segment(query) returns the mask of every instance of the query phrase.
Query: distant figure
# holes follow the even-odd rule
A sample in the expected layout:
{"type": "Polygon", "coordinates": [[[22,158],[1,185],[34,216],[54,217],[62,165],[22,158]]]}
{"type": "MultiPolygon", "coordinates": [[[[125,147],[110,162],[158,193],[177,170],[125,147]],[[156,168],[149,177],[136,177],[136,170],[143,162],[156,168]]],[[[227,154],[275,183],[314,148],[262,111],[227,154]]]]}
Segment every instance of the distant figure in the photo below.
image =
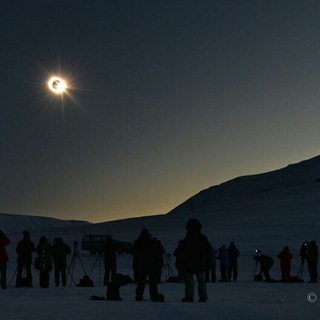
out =
{"type": "Polygon", "coordinates": [[[208,297],[207,296],[207,291],[205,277],[205,273],[210,257],[210,245],[206,236],[201,233],[202,224],[198,220],[194,219],[190,219],[186,224],[186,228],[187,232],[185,237],[181,246],[181,252],[183,264],[185,272],[185,296],[182,300],[182,302],[193,302],[194,298],[194,276],[195,274],[198,282],[198,286],[199,302],[206,302],[208,297]]]}
{"type": "Polygon", "coordinates": [[[305,263],[307,256],[309,243],[306,240],[301,246],[300,252],[301,262],[303,264],[305,263]]]}
{"type": "Polygon", "coordinates": [[[178,245],[174,252],[174,256],[176,257],[175,264],[175,266],[178,272],[178,276],[179,282],[183,282],[185,277],[185,273],[183,265],[183,262],[181,254],[181,246],[183,242],[183,240],[179,240],[178,245]]]}
{"type": "Polygon", "coordinates": [[[137,283],[136,292],[136,301],[142,301],[146,283],[147,277],[149,280],[149,289],[150,297],[153,302],[163,302],[164,298],[163,295],[158,293],[158,286],[157,282],[158,278],[157,257],[157,245],[156,241],[150,234],[148,230],[144,228],[141,232],[140,236],[136,239],[134,243],[133,254],[133,269],[135,274],[135,278],[137,283]]]}
{"type": "Polygon", "coordinates": [[[27,231],[23,231],[23,238],[18,244],[16,248],[16,251],[18,255],[18,265],[16,283],[16,287],[21,287],[23,286],[32,287],[32,274],[31,270],[32,258],[32,253],[35,252],[35,246],[33,242],[31,241],[30,237],[30,233],[27,231]],[[25,267],[26,274],[26,278],[22,278],[22,272],[25,267]]]}
{"type": "Polygon", "coordinates": [[[238,263],[239,251],[235,245],[236,244],[232,241],[229,246],[228,249],[229,257],[228,276],[228,281],[231,281],[231,278],[233,278],[233,281],[237,281],[238,271],[238,263]]]}
{"type": "Polygon", "coordinates": [[[0,230],[0,267],[1,287],[2,289],[6,289],[7,287],[7,275],[6,270],[7,272],[7,267],[8,255],[5,247],[10,243],[10,241],[3,232],[4,231],[0,230]]]}
{"type": "Polygon", "coordinates": [[[37,246],[36,251],[38,255],[36,259],[35,266],[35,268],[39,270],[39,277],[40,287],[43,288],[48,288],[49,286],[49,276],[52,269],[51,244],[50,246],[50,244],[45,236],[41,236],[41,237],[37,246]]]}
{"type": "Polygon", "coordinates": [[[293,257],[292,253],[289,251],[289,247],[285,246],[287,247],[284,247],[283,251],[279,253],[278,257],[280,260],[280,265],[282,276],[282,281],[284,281],[286,282],[290,280],[291,276],[291,261],[293,257]]]}
{"type": "Polygon", "coordinates": [[[62,286],[66,287],[67,276],[66,278],[67,260],[67,255],[71,253],[71,249],[68,245],[63,242],[62,238],[54,238],[54,243],[52,247],[52,251],[51,251],[54,263],[54,269],[55,285],[59,287],[60,281],[60,275],[61,273],[61,278],[62,286]]]}
{"type": "Polygon", "coordinates": [[[254,255],[254,260],[260,263],[260,273],[256,276],[260,277],[264,276],[267,282],[271,280],[270,273],[269,273],[274,263],[274,261],[271,257],[264,255],[256,255],[255,257],[254,255]]]}
{"type": "Polygon", "coordinates": [[[210,282],[210,274],[211,276],[211,281],[212,283],[216,282],[216,269],[217,251],[211,244],[210,246],[210,256],[209,263],[206,270],[205,274],[206,278],[206,282],[210,282]]]}
{"type": "Polygon", "coordinates": [[[221,282],[227,282],[227,272],[229,265],[229,254],[227,249],[225,245],[223,245],[218,251],[218,259],[220,260],[220,264],[221,282]]]}
{"type": "Polygon", "coordinates": [[[317,283],[318,281],[318,274],[317,270],[318,258],[318,247],[315,241],[314,240],[309,243],[307,255],[306,259],[308,266],[310,277],[310,282],[313,283],[317,283]]]}
{"type": "Polygon", "coordinates": [[[111,275],[111,281],[115,281],[116,277],[117,267],[117,260],[116,247],[112,238],[111,237],[107,237],[105,244],[104,252],[105,270],[104,281],[104,285],[109,285],[110,281],[110,273],[111,275]]]}

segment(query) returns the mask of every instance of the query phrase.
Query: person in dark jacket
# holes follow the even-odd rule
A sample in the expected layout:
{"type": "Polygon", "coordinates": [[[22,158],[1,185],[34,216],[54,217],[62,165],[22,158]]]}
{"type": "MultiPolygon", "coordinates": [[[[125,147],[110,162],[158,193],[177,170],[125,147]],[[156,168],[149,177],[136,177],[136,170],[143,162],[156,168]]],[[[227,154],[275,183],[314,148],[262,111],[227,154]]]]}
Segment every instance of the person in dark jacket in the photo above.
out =
{"type": "Polygon", "coordinates": [[[288,246],[284,247],[283,251],[279,253],[278,257],[280,260],[280,267],[282,275],[282,281],[286,282],[290,280],[291,276],[291,261],[293,257],[292,253],[290,251],[288,246]]]}
{"type": "Polygon", "coordinates": [[[301,263],[304,264],[306,260],[308,251],[309,242],[307,241],[305,241],[301,246],[300,251],[301,263]]]}
{"type": "Polygon", "coordinates": [[[17,258],[18,266],[17,271],[16,286],[19,287],[23,286],[27,286],[31,287],[32,285],[32,274],[31,269],[32,259],[32,255],[35,251],[35,246],[33,242],[31,241],[30,237],[30,233],[27,231],[23,231],[23,238],[18,244],[16,248],[16,251],[18,255],[18,260],[17,258]],[[22,281],[22,272],[25,267],[26,273],[26,281],[24,284],[22,281]]]}
{"type": "Polygon", "coordinates": [[[266,281],[270,281],[271,280],[270,273],[269,273],[274,263],[274,261],[271,257],[264,255],[259,255],[261,254],[254,256],[254,260],[260,263],[260,273],[257,275],[260,276],[264,275],[266,281]]]}
{"type": "Polygon", "coordinates": [[[116,247],[111,237],[107,237],[105,244],[104,252],[105,270],[104,281],[104,285],[109,285],[110,281],[110,273],[111,275],[111,281],[115,281],[116,277],[117,267],[117,260],[116,247]]]}
{"type": "Polygon", "coordinates": [[[224,244],[218,251],[218,259],[220,260],[220,264],[221,282],[226,282],[228,281],[227,277],[227,273],[229,265],[229,254],[226,246],[224,244]]]}
{"type": "Polygon", "coordinates": [[[194,276],[195,274],[198,282],[198,286],[199,302],[207,302],[207,291],[205,277],[205,272],[208,265],[208,261],[210,260],[210,245],[207,237],[203,234],[201,232],[202,225],[198,220],[194,219],[189,219],[186,225],[187,234],[182,243],[181,248],[182,261],[184,268],[185,272],[185,296],[182,300],[182,302],[193,302],[194,298],[194,276]]]}
{"type": "Polygon", "coordinates": [[[237,281],[238,271],[238,263],[239,251],[235,245],[236,244],[232,241],[229,246],[228,248],[229,258],[228,275],[228,281],[232,281],[231,280],[232,277],[233,281],[237,281]]]}
{"type": "Polygon", "coordinates": [[[51,252],[53,258],[54,264],[54,269],[55,285],[59,287],[60,279],[60,275],[61,273],[61,278],[62,286],[66,286],[66,282],[67,278],[66,276],[67,262],[67,255],[71,253],[71,249],[68,245],[63,242],[62,238],[55,238],[54,241],[51,252]]]}
{"type": "Polygon", "coordinates": [[[318,274],[317,270],[318,258],[318,247],[315,241],[314,240],[309,243],[308,250],[307,254],[306,259],[308,266],[310,277],[310,282],[313,283],[317,283],[318,281],[318,274]]]}
{"type": "Polygon", "coordinates": [[[210,282],[210,274],[211,276],[211,282],[216,282],[216,265],[217,255],[217,251],[210,243],[210,260],[208,261],[209,263],[206,270],[205,274],[206,278],[206,282],[210,282]]]}
{"type": "Polygon", "coordinates": [[[133,268],[137,284],[136,291],[136,301],[142,301],[146,283],[147,277],[149,280],[149,291],[151,300],[155,302],[163,302],[164,300],[163,295],[158,293],[157,272],[158,272],[157,265],[157,245],[156,241],[150,234],[148,230],[145,227],[141,232],[140,236],[136,239],[134,243],[133,254],[133,268]]]}
{"type": "Polygon", "coordinates": [[[7,288],[7,272],[6,274],[7,268],[7,261],[9,260],[7,252],[5,247],[11,242],[3,232],[4,231],[0,230],[0,273],[1,281],[0,281],[2,290],[7,288]]]}
{"type": "Polygon", "coordinates": [[[38,255],[36,259],[35,268],[39,269],[39,277],[40,287],[43,288],[48,288],[49,286],[49,281],[50,273],[52,269],[52,268],[51,245],[45,236],[41,236],[39,243],[37,246],[36,251],[38,255]]]}

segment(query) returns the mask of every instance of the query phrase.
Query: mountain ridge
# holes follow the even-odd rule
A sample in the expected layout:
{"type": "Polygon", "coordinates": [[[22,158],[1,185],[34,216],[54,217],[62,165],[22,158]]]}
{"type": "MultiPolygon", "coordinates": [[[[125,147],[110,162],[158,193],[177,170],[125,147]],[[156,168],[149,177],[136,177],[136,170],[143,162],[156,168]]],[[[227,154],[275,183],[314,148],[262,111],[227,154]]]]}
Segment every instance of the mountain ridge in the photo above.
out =
{"type": "Polygon", "coordinates": [[[267,172],[237,177],[219,185],[212,186],[199,192],[182,203],[169,212],[168,214],[173,214],[178,212],[195,211],[208,206],[233,200],[245,198],[249,196],[256,195],[273,190],[301,185],[309,183],[315,183],[320,181],[320,155],[279,169],[267,172]]]}

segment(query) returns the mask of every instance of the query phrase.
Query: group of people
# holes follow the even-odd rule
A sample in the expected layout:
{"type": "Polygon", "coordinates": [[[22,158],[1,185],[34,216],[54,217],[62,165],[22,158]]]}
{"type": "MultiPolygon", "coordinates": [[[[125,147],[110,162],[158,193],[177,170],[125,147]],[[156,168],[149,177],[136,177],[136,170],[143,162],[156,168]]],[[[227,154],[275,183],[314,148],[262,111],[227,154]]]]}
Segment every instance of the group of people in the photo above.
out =
{"type": "MultiPolygon", "coordinates": [[[[197,277],[199,302],[206,302],[208,298],[207,291],[207,282],[213,282],[217,281],[216,270],[217,259],[220,261],[221,282],[237,281],[239,251],[232,240],[228,248],[224,245],[217,250],[212,246],[205,235],[201,231],[203,225],[196,219],[189,219],[186,225],[186,235],[184,239],[180,240],[174,254],[176,258],[175,266],[178,272],[178,280],[185,284],[185,292],[182,302],[194,302],[194,278],[197,277]]],[[[45,288],[49,286],[49,279],[50,273],[54,267],[55,286],[59,286],[61,277],[62,286],[66,286],[67,255],[71,253],[70,247],[60,238],[55,238],[52,245],[45,236],[41,236],[37,246],[31,241],[29,231],[23,231],[23,239],[16,245],[18,268],[17,266],[16,287],[32,286],[32,274],[31,270],[33,253],[38,254],[33,264],[39,274],[40,287],[45,288]],[[25,269],[25,277],[21,276],[25,269]]],[[[160,241],[151,235],[147,229],[143,228],[133,247],[133,262],[134,280],[136,284],[135,297],[136,301],[143,301],[145,288],[148,278],[150,299],[155,302],[164,302],[164,295],[158,292],[158,287],[164,265],[163,258],[165,251],[160,241]]],[[[318,260],[318,248],[315,241],[303,243],[300,251],[301,261],[300,272],[306,261],[310,275],[310,282],[318,282],[317,264],[318,260]]],[[[111,238],[107,238],[105,245],[104,257],[105,263],[105,271],[104,284],[108,285],[117,281],[117,261],[116,248],[111,238]]],[[[254,257],[256,265],[260,264],[260,271],[255,277],[255,281],[262,281],[263,277],[267,281],[271,281],[270,270],[274,264],[273,258],[262,254],[259,249],[254,257]]],[[[11,242],[0,229],[0,261],[1,287],[6,290],[7,286],[6,272],[8,257],[5,247],[11,242]]],[[[293,256],[287,246],[278,254],[282,276],[282,281],[287,282],[292,281],[291,270],[291,261],[293,256]]]]}
{"type": "MultiPolygon", "coordinates": [[[[280,259],[281,279],[282,282],[292,282],[301,281],[302,274],[305,263],[307,263],[309,273],[310,277],[310,283],[318,283],[318,274],[317,270],[318,258],[318,247],[315,240],[308,242],[304,242],[301,247],[300,252],[301,262],[297,276],[292,276],[291,271],[291,263],[293,256],[288,246],[284,247],[282,251],[276,256],[280,259]]],[[[257,250],[254,260],[260,264],[260,272],[255,275],[255,281],[262,281],[264,276],[266,281],[272,281],[270,274],[270,271],[274,264],[273,258],[269,256],[261,254],[261,250],[257,250]]]]}
{"type": "MultiPolygon", "coordinates": [[[[36,247],[30,237],[30,233],[27,231],[23,231],[23,239],[19,241],[16,247],[17,259],[16,282],[16,287],[32,287],[32,283],[33,277],[31,268],[33,263],[32,256],[33,253],[38,254],[34,262],[34,268],[38,271],[40,287],[45,288],[49,287],[49,281],[50,273],[54,267],[55,286],[59,286],[60,278],[63,286],[65,286],[67,276],[66,272],[67,266],[67,255],[70,254],[71,250],[69,246],[63,242],[62,238],[55,238],[52,245],[45,236],[41,236],[36,247]],[[23,270],[25,273],[23,276],[23,270]]],[[[7,289],[7,276],[6,272],[7,268],[8,255],[5,248],[10,242],[7,236],[0,230],[0,259],[1,285],[2,289],[7,289]]]]}
{"type": "MultiPolygon", "coordinates": [[[[220,268],[221,282],[233,281],[237,281],[238,271],[238,258],[240,254],[238,249],[235,245],[234,241],[232,241],[227,249],[226,245],[224,245],[219,248],[218,251],[210,244],[209,252],[206,261],[205,278],[206,282],[213,282],[213,283],[217,281],[217,276],[216,272],[217,260],[221,261],[220,262],[220,268]]],[[[183,243],[183,240],[180,240],[177,247],[174,252],[174,256],[176,257],[175,266],[178,272],[178,277],[181,283],[184,281],[184,270],[183,259],[181,259],[181,252],[180,248],[183,243]]]]}
{"type": "MultiPolygon", "coordinates": [[[[175,254],[179,262],[179,266],[180,274],[183,275],[185,286],[185,295],[182,299],[182,302],[194,302],[194,276],[196,276],[198,283],[199,302],[206,302],[208,297],[207,292],[205,274],[207,268],[210,255],[210,244],[207,238],[201,231],[201,223],[195,219],[190,219],[186,225],[186,237],[180,242],[175,254]]],[[[148,230],[144,228],[138,238],[134,243],[133,256],[133,267],[136,278],[137,287],[136,288],[136,301],[142,301],[147,278],[149,279],[149,289],[150,299],[155,302],[164,302],[164,295],[158,292],[159,273],[163,266],[163,262],[162,258],[164,251],[160,242],[150,234],[148,230]]]]}

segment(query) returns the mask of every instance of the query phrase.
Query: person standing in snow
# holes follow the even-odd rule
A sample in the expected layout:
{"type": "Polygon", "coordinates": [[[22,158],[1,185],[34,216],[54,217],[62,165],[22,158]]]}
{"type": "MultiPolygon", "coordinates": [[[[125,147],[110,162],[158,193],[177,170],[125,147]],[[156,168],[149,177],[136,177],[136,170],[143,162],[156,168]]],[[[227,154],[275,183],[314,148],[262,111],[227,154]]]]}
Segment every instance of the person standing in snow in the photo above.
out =
{"type": "Polygon", "coordinates": [[[239,251],[235,245],[236,244],[232,241],[229,246],[228,249],[229,258],[228,275],[228,281],[231,281],[231,278],[233,278],[233,281],[237,281],[238,271],[238,263],[239,251]]]}
{"type": "Polygon", "coordinates": [[[0,273],[1,281],[0,281],[2,290],[7,288],[7,275],[6,270],[7,272],[7,267],[8,255],[5,247],[10,243],[10,241],[3,232],[4,231],[0,230],[0,273]]]}
{"type": "Polygon", "coordinates": [[[39,277],[40,287],[43,288],[48,288],[49,286],[49,281],[50,273],[52,269],[51,244],[50,246],[50,244],[45,236],[41,236],[38,244],[36,250],[38,256],[36,259],[37,263],[35,263],[35,268],[39,270],[39,277]]]}
{"type": "Polygon", "coordinates": [[[18,244],[16,248],[16,251],[18,255],[18,260],[17,258],[18,265],[16,282],[16,286],[18,287],[25,286],[32,287],[32,274],[31,269],[32,259],[32,255],[35,251],[35,246],[33,242],[31,241],[30,237],[30,233],[27,231],[23,231],[23,238],[18,244]],[[25,267],[26,273],[26,283],[22,283],[22,272],[25,267]]]}
{"type": "Polygon", "coordinates": [[[283,251],[279,253],[278,257],[280,260],[280,265],[282,276],[282,281],[286,282],[290,280],[291,276],[291,261],[293,257],[293,256],[290,251],[288,246],[287,246],[285,247],[284,247],[283,251]]]}
{"type": "Polygon", "coordinates": [[[227,272],[229,265],[229,254],[227,249],[225,245],[223,245],[218,251],[218,258],[220,261],[221,282],[227,282],[227,272]]]}
{"type": "Polygon", "coordinates": [[[211,282],[216,282],[216,262],[217,256],[216,258],[217,252],[217,251],[210,243],[210,258],[208,262],[209,263],[206,270],[205,274],[206,278],[206,282],[210,282],[210,274],[211,276],[211,282]]]}
{"type": "Polygon", "coordinates": [[[158,253],[157,248],[157,243],[155,239],[151,236],[148,230],[145,227],[141,232],[139,237],[135,240],[134,244],[133,253],[133,269],[135,274],[135,278],[137,283],[136,292],[136,301],[142,301],[146,283],[147,277],[149,280],[149,287],[150,299],[154,302],[164,302],[164,298],[163,295],[158,293],[158,285],[157,281],[158,279],[157,256],[158,253]]]}
{"type": "Polygon", "coordinates": [[[182,300],[182,302],[193,302],[194,298],[194,274],[196,277],[198,282],[198,286],[199,302],[206,302],[208,297],[207,292],[205,277],[205,272],[209,262],[210,258],[210,246],[209,242],[207,238],[201,231],[202,225],[198,220],[194,219],[189,219],[186,225],[187,234],[186,235],[181,246],[181,252],[182,262],[185,272],[185,296],[182,300]]]}
{"type": "Polygon", "coordinates": [[[310,282],[313,283],[317,283],[318,281],[318,274],[317,270],[318,258],[318,247],[315,241],[314,240],[309,243],[308,250],[307,254],[306,259],[308,266],[310,277],[310,282]]]}
{"type": "Polygon", "coordinates": [[[67,260],[67,255],[71,253],[71,249],[68,245],[63,242],[62,238],[54,238],[54,243],[52,247],[52,251],[51,251],[54,263],[55,281],[55,285],[59,287],[60,279],[60,275],[61,273],[61,278],[62,286],[66,287],[66,283],[67,277],[66,278],[67,260]]]}
{"type": "Polygon", "coordinates": [[[104,278],[104,285],[109,285],[110,281],[110,273],[111,275],[111,281],[115,281],[116,277],[117,267],[117,260],[116,247],[112,238],[110,236],[106,239],[105,243],[104,252],[105,271],[104,278]]]}

